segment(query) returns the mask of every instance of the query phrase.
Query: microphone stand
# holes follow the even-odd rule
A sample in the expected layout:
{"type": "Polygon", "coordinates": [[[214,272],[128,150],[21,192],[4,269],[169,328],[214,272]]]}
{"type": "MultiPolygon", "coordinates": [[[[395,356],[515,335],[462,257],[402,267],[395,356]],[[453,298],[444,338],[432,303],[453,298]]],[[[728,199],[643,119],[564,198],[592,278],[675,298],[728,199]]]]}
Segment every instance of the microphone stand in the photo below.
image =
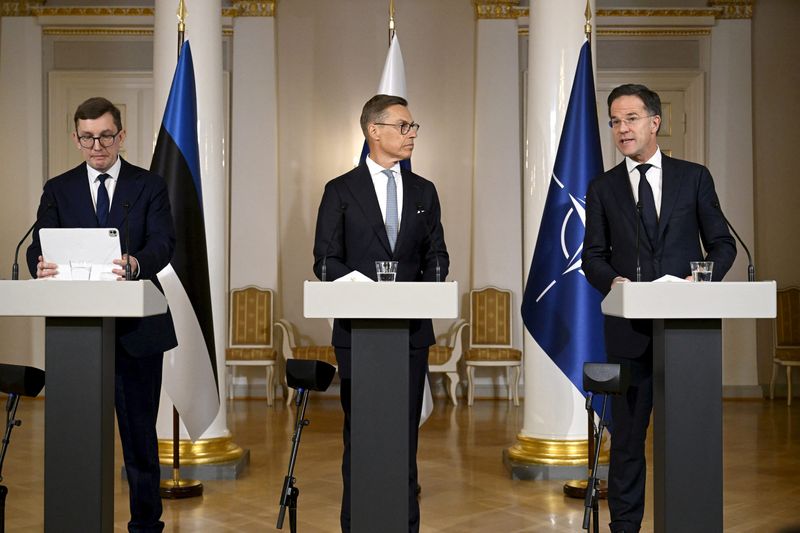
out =
{"type": "MultiPolygon", "coordinates": [[[[2,468],[10,440],[11,433],[13,428],[21,425],[21,421],[16,418],[16,413],[20,398],[18,394],[11,393],[8,397],[6,406],[7,418],[5,432],[2,442],[2,449],[0,449],[0,482],[2,482],[2,468]]],[[[5,506],[8,490],[6,486],[0,484],[0,533],[5,533],[5,506]]]]}
{"type": "MultiPolygon", "coordinates": [[[[603,400],[600,419],[594,438],[594,457],[586,490],[585,507],[582,529],[589,531],[590,523],[593,523],[593,533],[599,533],[599,524],[598,487],[599,481],[597,473],[603,433],[606,426],[605,417],[608,394],[603,394],[603,400]]],[[[587,394],[586,406],[587,410],[591,410],[592,393],[587,394]]]]}
{"type": "Polygon", "coordinates": [[[418,215],[422,215],[423,222],[425,226],[427,232],[427,236],[432,249],[433,249],[436,262],[435,279],[436,283],[441,282],[441,274],[438,248],[434,244],[432,237],[432,227],[428,223],[425,217],[425,210],[421,203],[417,203],[416,206],[418,215]]]}
{"type": "Polygon", "coordinates": [[[34,230],[36,226],[44,215],[48,211],[54,206],[52,202],[46,206],[45,210],[42,215],[37,218],[33,224],[27,231],[17,245],[15,250],[14,261],[12,267],[12,280],[19,280],[19,268],[18,259],[19,251],[22,245],[28,237],[34,230]]]}
{"type": "Polygon", "coordinates": [[[750,251],[734,228],[729,221],[722,210],[720,205],[718,202],[714,202],[713,206],[718,210],[726,224],[730,229],[740,244],[741,244],[745,251],[748,259],[748,282],[755,282],[755,270],[750,251]]]}
{"type": "Polygon", "coordinates": [[[299,490],[295,485],[296,479],[293,474],[299,448],[300,440],[303,428],[310,424],[309,420],[305,418],[305,413],[308,401],[308,389],[298,389],[299,394],[297,400],[298,410],[295,431],[292,438],[292,447],[288,472],[284,480],[282,492],[280,498],[280,508],[276,528],[282,530],[286,509],[289,508],[289,515],[290,533],[297,533],[297,502],[299,494],[299,490]]]}

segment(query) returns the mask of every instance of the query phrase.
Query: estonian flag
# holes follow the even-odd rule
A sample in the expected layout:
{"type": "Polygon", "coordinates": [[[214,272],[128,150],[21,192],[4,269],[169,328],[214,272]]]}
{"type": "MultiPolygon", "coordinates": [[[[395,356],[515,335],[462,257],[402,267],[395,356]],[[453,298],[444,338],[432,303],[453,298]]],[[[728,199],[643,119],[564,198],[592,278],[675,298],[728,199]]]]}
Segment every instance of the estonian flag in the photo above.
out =
{"type": "Polygon", "coordinates": [[[602,325],[603,319],[600,308],[601,296],[587,281],[581,267],[581,258],[585,229],[585,198],[590,181],[604,171],[598,125],[590,45],[588,41],[582,46],[536,244],[522,303],[522,315],[525,326],[539,345],[578,389],[585,394],[582,388],[583,363],[587,361],[598,362],[605,360],[602,325]]]}
{"type": "Polygon", "coordinates": [[[164,388],[178,411],[192,440],[197,440],[217,416],[220,406],[210,291],[208,262],[197,134],[197,109],[194,71],[190,46],[188,40],[182,46],[152,160],[151,170],[166,179],[176,231],[176,248],[170,264],[158,274],[171,309],[178,339],[178,347],[166,353],[164,363],[164,388]]]}

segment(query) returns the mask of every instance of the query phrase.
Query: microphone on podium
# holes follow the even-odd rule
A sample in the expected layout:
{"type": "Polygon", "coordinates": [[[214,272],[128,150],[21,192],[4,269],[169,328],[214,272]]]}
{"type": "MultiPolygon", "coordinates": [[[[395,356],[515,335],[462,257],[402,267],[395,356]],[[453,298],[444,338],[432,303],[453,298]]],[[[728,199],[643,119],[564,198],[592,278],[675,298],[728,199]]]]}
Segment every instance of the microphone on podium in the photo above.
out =
{"type": "Polygon", "coordinates": [[[12,269],[12,280],[19,280],[19,268],[18,259],[19,251],[22,245],[28,237],[34,230],[46,213],[54,206],[54,202],[49,202],[42,213],[36,219],[21,239],[16,247],[12,269]]]}
{"type": "Polygon", "coordinates": [[[712,206],[718,210],[723,219],[745,251],[748,259],[748,281],[751,282],[755,281],[755,271],[750,251],[734,228],[724,214],[718,201],[713,201],[712,206]]]}

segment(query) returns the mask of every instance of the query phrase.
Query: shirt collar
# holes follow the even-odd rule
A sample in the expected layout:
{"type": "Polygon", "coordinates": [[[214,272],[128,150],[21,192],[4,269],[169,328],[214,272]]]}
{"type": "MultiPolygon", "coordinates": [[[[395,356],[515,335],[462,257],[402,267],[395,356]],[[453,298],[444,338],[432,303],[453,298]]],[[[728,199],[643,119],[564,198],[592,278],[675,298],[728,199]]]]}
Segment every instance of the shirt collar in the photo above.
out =
{"type": "MultiPolygon", "coordinates": [[[[644,164],[649,164],[658,169],[662,169],[662,154],[659,147],[656,151],[651,158],[644,164]]],[[[634,169],[641,164],[635,161],[629,157],[626,157],[625,160],[627,169],[629,174],[633,173],[634,169]]]]}
{"type": "Polygon", "coordinates": [[[384,170],[391,170],[396,177],[401,175],[399,162],[394,165],[389,169],[384,168],[375,162],[368,156],[367,156],[365,160],[371,176],[374,177],[381,175],[386,176],[383,173],[384,170]]]}
{"type": "Polygon", "coordinates": [[[112,180],[116,181],[119,175],[121,168],[121,158],[118,154],[116,161],[106,172],[101,172],[95,169],[86,163],[87,172],[90,183],[94,182],[100,174],[108,174],[112,180]]]}

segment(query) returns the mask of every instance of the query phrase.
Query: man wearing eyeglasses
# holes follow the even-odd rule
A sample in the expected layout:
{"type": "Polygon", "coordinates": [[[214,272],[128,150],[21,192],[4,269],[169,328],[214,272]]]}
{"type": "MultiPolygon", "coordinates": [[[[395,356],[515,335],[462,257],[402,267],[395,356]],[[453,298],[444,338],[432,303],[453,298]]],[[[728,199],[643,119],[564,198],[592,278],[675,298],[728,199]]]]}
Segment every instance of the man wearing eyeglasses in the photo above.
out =
{"type": "MultiPolygon", "coordinates": [[[[347,173],[327,183],[319,208],[314,248],[314,272],[322,281],[332,281],[355,270],[376,281],[375,261],[398,261],[396,281],[438,281],[444,281],[448,273],[449,259],[444,240],[439,199],[434,184],[402,167],[401,162],[411,157],[419,125],[414,123],[405,98],[377,94],[363,105],[360,124],[370,152],[366,161],[347,173]]],[[[432,322],[428,320],[409,320],[409,531],[419,531],[419,505],[416,497],[417,479],[416,452],[429,347],[435,343],[432,322]]],[[[344,488],[341,513],[342,532],[350,532],[350,471],[351,329],[349,320],[335,320],[332,337],[341,381],[340,395],[344,414],[344,449],[342,471],[344,488]]]]}
{"type": "MultiPolygon", "coordinates": [[[[682,278],[691,278],[689,261],[714,261],[714,280],[722,279],[736,258],[736,248],[720,210],[712,178],[707,168],[699,164],[672,158],[661,152],[657,143],[657,133],[661,124],[661,104],[659,95],[640,84],[616,87],[608,97],[610,123],[617,148],[626,158],[623,162],[590,182],[586,199],[586,225],[582,266],[589,282],[605,296],[614,284],[637,279],[637,268],[640,264],[641,281],[651,281],[668,274],[682,278]]],[[[629,364],[631,372],[631,385],[626,396],[612,399],[612,430],[608,501],[611,517],[610,529],[615,533],[637,533],[640,529],[644,511],[645,489],[645,440],[653,403],[652,324],[651,320],[631,320],[605,316],[605,347],[609,362],[629,364]]]]}
{"type": "MultiPolygon", "coordinates": [[[[123,128],[119,109],[105,98],[95,97],[87,100],[78,107],[74,116],[75,130],[72,137],[85,162],[45,183],[38,212],[39,227],[56,228],[117,228],[127,249],[121,258],[114,260],[116,279],[126,280],[125,264],[129,259],[133,279],[150,279],[161,290],[156,274],[170,262],[175,243],[175,235],[166,185],[162,177],[124,161],[119,155],[126,133],[123,128]]],[[[127,528],[132,532],[161,532],[165,525],[160,519],[162,507],[159,491],[160,475],[156,426],[162,374],[163,352],[178,346],[171,315],[168,310],[166,314],[143,318],[120,318],[115,321],[115,406],[129,488],[131,518],[127,528]]],[[[48,278],[57,274],[57,265],[43,260],[37,228],[26,256],[30,272],[35,278],[48,278]]]]}

